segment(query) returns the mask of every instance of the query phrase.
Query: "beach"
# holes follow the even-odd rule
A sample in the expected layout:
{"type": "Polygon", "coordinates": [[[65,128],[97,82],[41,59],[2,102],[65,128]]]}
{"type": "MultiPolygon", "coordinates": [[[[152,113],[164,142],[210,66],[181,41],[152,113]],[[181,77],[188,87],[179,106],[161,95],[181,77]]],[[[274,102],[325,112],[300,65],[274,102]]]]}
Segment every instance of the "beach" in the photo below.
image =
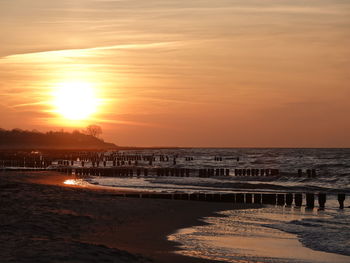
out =
{"type": "Polygon", "coordinates": [[[1,262],[151,262],[210,262],[203,259],[197,259],[173,253],[177,248],[177,244],[167,240],[167,236],[179,229],[196,225],[205,224],[199,219],[209,216],[214,216],[216,212],[233,209],[233,205],[224,203],[192,202],[177,200],[167,200],[128,198],[117,196],[120,191],[91,185],[68,185],[63,183],[75,177],[52,172],[1,172],[0,181],[1,206],[0,221],[1,233],[0,238],[1,242],[0,253],[2,257],[1,262]]]}
{"type": "MultiPolygon", "coordinates": [[[[74,161],[69,168],[55,161],[49,168],[5,167],[0,172],[0,220],[1,262],[199,262],[263,262],[346,263],[350,261],[349,239],[350,229],[348,197],[343,210],[339,208],[338,193],[349,194],[349,183],[348,150],[336,149],[307,150],[303,149],[169,149],[171,150],[119,153],[103,167],[92,169],[92,161],[74,161]],[[252,175],[252,171],[261,168],[262,163],[266,167],[282,167],[280,176],[252,175]],[[300,176],[294,168],[299,167],[311,167],[312,162],[317,169],[317,177],[311,177],[305,172],[300,176]],[[230,174],[201,176],[202,167],[212,171],[220,171],[227,167],[230,174]],[[120,166],[122,160],[143,156],[136,167],[129,163],[120,166]],[[160,173],[165,166],[181,172],[167,175],[160,173]],[[319,199],[326,192],[325,208],[321,209],[319,199]],[[177,164],[171,164],[172,158],[163,158],[171,154],[177,157],[177,164]],[[181,173],[188,167],[192,169],[191,177],[181,173]],[[310,195],[314,197],[312,207],[305,202],[310,195]],[[236,172],[241,170],[250,171],[250,175],[242,176],[236,172]],[[294,202],[287,204],[287,196],[294,196],[294,202]],[[150,155],[154,159],[152,165],[148,164],[150,155]],[[239,163],[231,156],[241,156],[239,163]],[[221,156],[219,162],[212,156],[221,156]],[[302,203],[296,204],[298,195],[302,203]],[[143,173],[137,174],[141,166],[143,173]],[[188,156],[195,156],[189,162],[188,156]],[[242,170],[238,167],[252,167],[242,170]],[[146,168],[151,172],[145,175],[146,168]],[[273,201],[266,197],[273,197],[273,201]]],[[[106,153],[105,158],[111,158],[110,153],[106,153]]]]}

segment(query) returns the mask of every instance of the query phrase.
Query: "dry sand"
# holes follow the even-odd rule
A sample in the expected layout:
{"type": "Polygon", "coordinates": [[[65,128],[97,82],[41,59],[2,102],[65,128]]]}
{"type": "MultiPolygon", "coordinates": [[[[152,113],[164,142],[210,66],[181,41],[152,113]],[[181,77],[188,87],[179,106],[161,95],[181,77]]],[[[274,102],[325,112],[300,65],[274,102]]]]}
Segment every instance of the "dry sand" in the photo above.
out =
{"type": "Polygon", "coordinates": [[[173,200],[127,198],[115,196],[118,192],[96,186],[67,186],[62,182],[73,177],[51,172],[0,172],[0,250],[1,262],[170,262],[209,262],[209,261],[182,256],[173,253],[177,244],[166,240],[166,236],[178,229],[202,223],[199,219],[205,216],[213,216],[215,212],[234,208],[232,204],[173,200]]]}

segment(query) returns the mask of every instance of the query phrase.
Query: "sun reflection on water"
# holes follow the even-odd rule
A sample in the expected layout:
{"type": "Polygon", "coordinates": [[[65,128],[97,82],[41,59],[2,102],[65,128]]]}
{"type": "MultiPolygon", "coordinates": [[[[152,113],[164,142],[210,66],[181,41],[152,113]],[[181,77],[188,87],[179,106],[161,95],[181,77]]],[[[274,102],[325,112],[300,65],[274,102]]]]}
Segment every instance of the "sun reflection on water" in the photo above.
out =
{"type": "Polygon", "coordinates": [[[79,186],[83,186],[87,184],[82,180],[80,179],[67,179],[69,180],[65,180],[64,183],[66,185],[79,186]]]}

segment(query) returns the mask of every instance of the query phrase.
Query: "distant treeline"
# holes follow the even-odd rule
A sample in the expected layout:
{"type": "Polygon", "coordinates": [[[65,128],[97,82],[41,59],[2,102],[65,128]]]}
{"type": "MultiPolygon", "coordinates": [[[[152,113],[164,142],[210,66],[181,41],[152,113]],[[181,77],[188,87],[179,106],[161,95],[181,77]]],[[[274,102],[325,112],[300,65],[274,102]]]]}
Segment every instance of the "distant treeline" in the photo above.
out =
{"type": "Polygon", "coordinates": [[[112,149],[117,147],[114,143],[107,143],[102,139],[98,138],[95,136],[77,131],[70,132],[58,131],[51,131],[44,133],[36,131],[20,130],[22,129],[5,130],[0,128],[0,149],[112,149]]]}

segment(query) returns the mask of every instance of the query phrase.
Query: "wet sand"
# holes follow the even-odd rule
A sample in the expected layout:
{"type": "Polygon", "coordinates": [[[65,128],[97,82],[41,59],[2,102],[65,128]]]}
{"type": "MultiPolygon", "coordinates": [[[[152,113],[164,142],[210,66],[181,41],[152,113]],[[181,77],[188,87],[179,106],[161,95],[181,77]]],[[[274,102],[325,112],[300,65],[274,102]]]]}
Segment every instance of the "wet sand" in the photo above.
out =
{"type": "Polygon", "coordinates": [[[201,224],[200,217],[214,216],[216,212],[234,208],[232,204],[171,200],[127,198],[115,196],[119,192],[97,186],[77,185],[67,185],[62,182],[74,178],[62,174],[51,172],[0,172],[0,245],[1,262],[214,262],[183,256],[172,252],[176,249],[177,244],[167,240],[167,236],[178,229],[201,224]]]}
{"type": "MultiPolygon", "coordinates": [[[[350,262],[350,257],[344,254],[332,253],[324,251],[312,249],[303,245],[301,238],[296,235],[281,230],[282,228],[275,226],[284,224],[287,231],[288,222],[295,220],[299,222],[307,218],[316,220],[316,224],[321,224],[328,216],[323,217],[323,212],[320,213],[307,211],[306,213],[299,208],[281,207],[271,207],[273,206],[259,209],[232,210],[221,213],[227,216],[219,218],[215,217],[205,219],[211,224],[182,229],[171,235],[169,239],[181,242],[184,249],[178,252],[183,255],[196,255],[205,259],[221,260],[227,262],[291,263],[300,262],[307,263],[346,263],[350,262]]],[[[312,242],[319,243],[324,242],[313,235],[312,242]]],[[[327,241],[328,246],[335,248],[335,243],[327,241]]],[[[335,227],[330,220],[328,227],[335,227]]],[[[335,237],[333,242],[342,242],[335,237]]],[[[310,235],[310,231],[304,230],[310,235]]],[[[327,232],[327,229],[319,230],[327,232]]],[[[312,221],[308,221],[310,226],[312,221]]],[[[344,231],[347,231],[344,226],[343,227],[344,231]]]]}

